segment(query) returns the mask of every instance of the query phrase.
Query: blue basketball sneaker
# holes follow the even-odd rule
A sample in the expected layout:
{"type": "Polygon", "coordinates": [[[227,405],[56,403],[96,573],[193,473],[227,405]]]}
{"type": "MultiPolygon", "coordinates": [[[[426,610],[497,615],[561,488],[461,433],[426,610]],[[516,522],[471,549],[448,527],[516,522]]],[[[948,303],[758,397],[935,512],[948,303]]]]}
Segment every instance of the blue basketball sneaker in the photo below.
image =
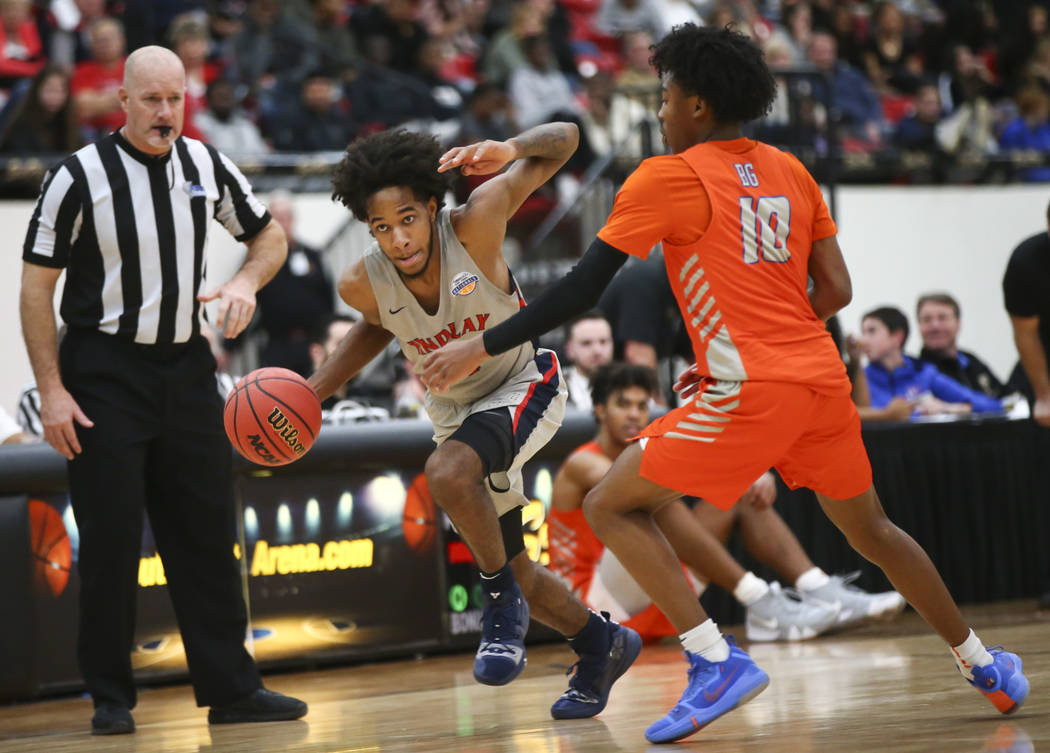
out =
{"type": "Polygon", "coordinates": [[[610,620],[607,612],[602,612],[607,628],[607,640],[601,651],[595,653],[579,652],[579,660],[569,669],[570,674],[575,668],[575,673],[570,680],[568,690],[551,706],[551,714],[554,719],[590,718],[601,712],[606,706],[611,688],[615,681],[626,672],[641,651],[642,641],[637,632],[610,620]]]}
{"type": "Polygon", "coordinates": [[[504,685],[516,678],[526,664],[524,639],[529,623],[529,608],[516,582],[496,599],[486,596],[487,601],[482,618],[482,634],[473,669],[475,680],[487,685],[504,685]]]}
{"type": "Polygon", "coordinates": [[[710,662],[698,654],[684,653],[690,665],[688,672],[688,684],[678,704],[662,719],[651,725],[645,732],[646,739],[652,743],[665,743],[675,741],[695,733],[722,715],[751,700],[769,685],[769,676],[756,665],[748,654],[737,647],[731,635],[726,637],[730,647],[730,656],[723,662],[710,662]]]}
{"type": "Polygon", "coordinates": [[[993,664],[982,667],[974,667],[971,671],[974,679],[967,681],[988,698],[1002,714],[1012,714],[1025,702],[1029,691],[1029,682],[1022,672],[1023,666],[1020,657],[1004,650],[1001,646],[994,646],[987,649],[994,659],[993,664]]]}

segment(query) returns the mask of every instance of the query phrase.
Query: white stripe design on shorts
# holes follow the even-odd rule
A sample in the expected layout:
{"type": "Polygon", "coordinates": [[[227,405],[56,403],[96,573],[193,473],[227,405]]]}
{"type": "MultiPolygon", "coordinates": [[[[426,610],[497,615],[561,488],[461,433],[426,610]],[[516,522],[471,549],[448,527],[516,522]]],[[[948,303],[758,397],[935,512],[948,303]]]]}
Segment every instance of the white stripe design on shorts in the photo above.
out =
{"type": "Polygon", "coordinates": [[[665,434],[664,436],[669,438],[684,439],[694,441],[712,443],[715,441],[715,437],[702,437],[673,431],[665,434]]]}

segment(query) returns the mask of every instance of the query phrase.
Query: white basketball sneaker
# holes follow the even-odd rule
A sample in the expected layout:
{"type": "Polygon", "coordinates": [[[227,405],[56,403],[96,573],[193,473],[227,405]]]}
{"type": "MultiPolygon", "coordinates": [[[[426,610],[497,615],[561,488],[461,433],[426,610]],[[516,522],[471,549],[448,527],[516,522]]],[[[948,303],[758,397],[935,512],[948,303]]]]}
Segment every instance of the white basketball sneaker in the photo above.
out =
{"type": "Polygon", "coordinates": [[[859,570],[844,576],[836,575],[829,576],[829,581],[821,587],[801,592],[801,597],[805,602],[838,608],[836,628],[851,626],[869,620],[890,620],[900,613],[906,605],[905,599],[896,591],[869,593],[851,584],[861,575],[859,570]]]}
{"type": "Polygon", "coordinates": [[[748,640],[753,642],[776,641],[793,641],[810,639],[835,626],[838,610],[834,606],[803,601],[793,589],[783,589],[778,582],[771,582],[769,593],[747,608],[746,633],[748,640]]]}

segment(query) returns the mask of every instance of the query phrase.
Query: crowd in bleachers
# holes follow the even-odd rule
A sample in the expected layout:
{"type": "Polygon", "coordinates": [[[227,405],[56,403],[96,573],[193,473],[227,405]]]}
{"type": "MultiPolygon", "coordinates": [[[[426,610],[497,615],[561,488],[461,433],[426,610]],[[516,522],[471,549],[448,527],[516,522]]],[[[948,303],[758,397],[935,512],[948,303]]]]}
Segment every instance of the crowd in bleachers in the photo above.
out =
{"type": "MultiPolygon", "coordinates": [[[[785,85],[771,115],[758,127],[757,136],[790,144],[831,128],[846,151],[870,151],[889,145],[941,154],[984,155],[1011,150],[1050,152],[1050,30],[1047,3],[984,0],[501,0],[169,0],[1,0],[0,11],[0,153],[65,153],[123,122],[117,93],[127,52],[145,44],[167,44],[183,59],[188,75],[186,135],[207,139],[233,155],[340,150],[356,136],[407,123],[431,129],[448,143],[508,135],[553,117],[571,118],[584,128],[583,161],[623,144],[631,157],[645,156],[635,125],[649,117],[658,83],[647,62],[649,45],[677,23],[732,24],[759,41],[785,85]]],[[[1050,179],[1050,169],[1032,166],[1028,179],[1050,179]]]]}

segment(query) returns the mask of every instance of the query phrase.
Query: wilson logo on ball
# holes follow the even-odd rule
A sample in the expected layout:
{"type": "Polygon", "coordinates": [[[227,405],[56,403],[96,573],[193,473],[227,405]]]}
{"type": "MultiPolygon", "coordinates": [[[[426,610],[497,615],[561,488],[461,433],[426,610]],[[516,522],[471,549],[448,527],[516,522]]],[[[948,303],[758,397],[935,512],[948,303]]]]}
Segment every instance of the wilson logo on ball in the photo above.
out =
{"type": "Polygon", "coordinates": [[[279,436],[289,447],[294,452],[298,455],[302,455],[307,450],[303,443],[298,441],[299,431],[288,419],[282,412],[279,407],[274,406],[267,419],[268,423],[272,426],[279,436]]]}

